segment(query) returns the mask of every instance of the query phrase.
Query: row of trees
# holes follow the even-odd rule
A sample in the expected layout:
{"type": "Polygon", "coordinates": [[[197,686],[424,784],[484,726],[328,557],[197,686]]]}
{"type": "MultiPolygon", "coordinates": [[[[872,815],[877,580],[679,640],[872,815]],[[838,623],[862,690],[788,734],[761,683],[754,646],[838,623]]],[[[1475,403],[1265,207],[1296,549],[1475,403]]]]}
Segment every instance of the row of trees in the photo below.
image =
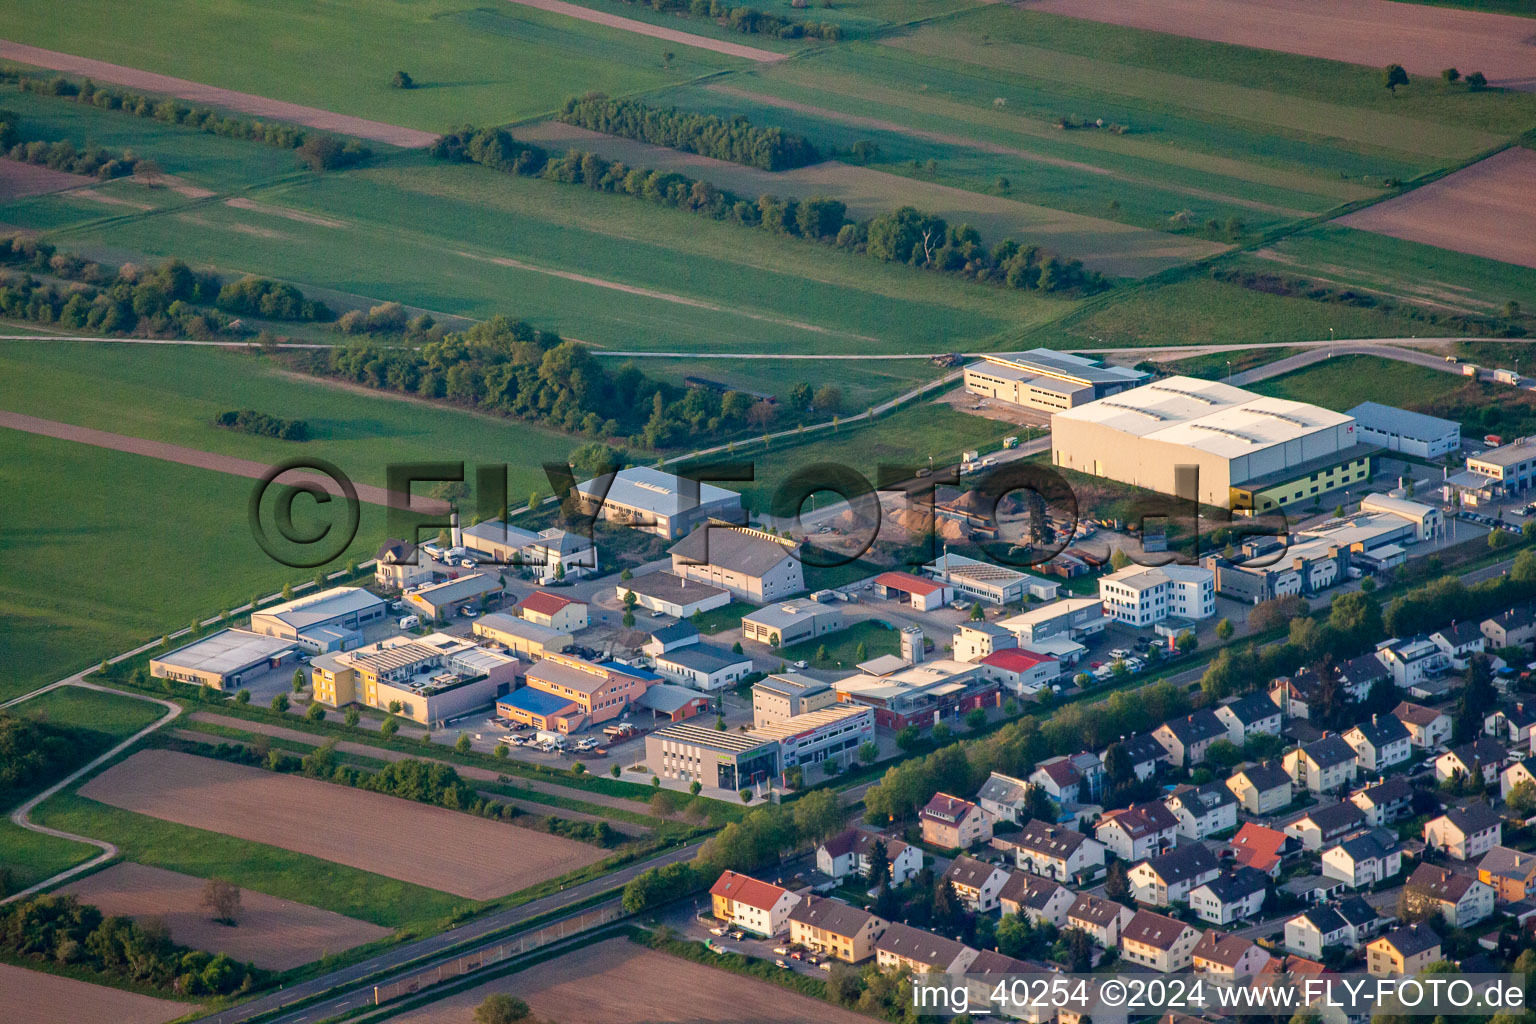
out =
{"type": "Polygon", "coordinates": [[[133,982],[188,996],[220,995],[247,992],[261,985],[264,976],[254,966],[237,962],[226,955],[186,949],[173,943],[163,925],[154,922],[138,923],[122,917],[105,918],[96,907],[79,903],[74,897],[45,895],[0,907],[0,951],[16,957],[96,970],[116,979],[133,982]]]}
{"type": "Polygon", "coordinates": [[[224,411],[213,420],[216,426],[243,433],[293,441],[304,441],[309,439],[308,423],[301,419],[285,419],[251,410],[224,411]]]}
{"type": "Polygon", "coordinates": [[[157,98],[138,93],[99,86],[89,79],[79,82],[60,76],[39,78],[6,69],[0,71],[0,81],[11,81],[24,91],[69,99],[101,109],[118,111],[171,124],[181,125],[218,136],[248,140],[277,148],[296,150],[302,162],[316,170],[336,169],[360,163],[371,156],[371,150],[356,140],[343,140],[286,123],[270,122],[230,116],[208,107],[189,105],[170,98],[157,98]]]}
{"type": "Polygon", "coordinates": [[[116,153],[99,146],[89,146],[79,150],[70,140],[45,141],[24,139],[19,116],[12,111],[0,109],[0,152],[13,161],[28,163],[71,174],[92,176],[105,180],[133,174],[139,162],[130,152],[116,153]]]}
{"type": "Polygon", "coordinates": [[[633,168],[589,151],[573,150],[554,158],[539,147],[517,142],[505,129],[463,129],[435,143],[432,151],[444,159],[481,163],[505,172],[588,186],[592,190],[631,196],[708,217],[820,243],[892,262],[1013,288],[1085,295],[1105,289],[1109,283],[1101,274],[1040,247],[1007,239],[987,248],[977,230],[968,224],[953,226],[940,217],[908,206],[861,221],[849,220],[844,202],[818,195],[799,200],[763,195],[754,203],[712,184],[674,172],[633,168]]]}
{"type": "Polygon", "coordinates": [[[91,747],[79,733],[0,712],[0,808],[8,807],[21,792],[65,774],[67,769],[86,760],[91,747]]]}
{"type": "Polygon", "coordinates": [[[557,118],[563,122],[595,131],[771,171],[777,171],[816,163],[822,159],[817,147],[803,136],[787,133],[780,127],[758,127],[741,115],[726,119],[715,115],[649,106],[637,100],[612,99],[598,92],[567,99],[557,118]]]}
{"type": "MultiPolygon", "coordinates": [[[[686,13],[698,18],[709,18],[726,27],[745,34],[763,34],[785,39],[813,38],[837,42],[844,36],[841,27],[834,22],[798,22],[780,15],[764,13],[748,6],[730,7],[717,0],[647,0],[649,7],[658,12],[686,13]]],[[[799,0],[793,6],[804,6],[804,0],[799,0]]]]}

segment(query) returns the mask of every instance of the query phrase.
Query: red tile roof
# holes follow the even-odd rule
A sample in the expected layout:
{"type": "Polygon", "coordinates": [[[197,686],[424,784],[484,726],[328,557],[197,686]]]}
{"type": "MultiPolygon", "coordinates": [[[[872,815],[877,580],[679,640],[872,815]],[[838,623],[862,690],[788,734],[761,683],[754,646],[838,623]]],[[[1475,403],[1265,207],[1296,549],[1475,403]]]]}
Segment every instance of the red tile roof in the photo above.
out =
{"type": "Polygon", "coordinates": [[[719,896],[763,910],[771,910],[787,891],[781,887],[755,879],[749,876],[726,870],[711,888],[711,896],[719,896]]]}
{"type": "Polygon", "coordinates": [[[935,795],[921,811],[919,815],[946,824],[957,825],[977,806],[969,801],[948,794],[940,793],[935,795]]]}
{"type": "Polygon", "coordinates": [[[1235,861],[1239,864],[1267,872],[1280,860],[1280,852],[1287,838],[1284,833],[1252,823],[1245,823],[1231,841],[1235,861]]]}
{"type": "Polygon", "coordinates": [[[537,591],[530,594],[521,601],[519,607],[544,615],[552,615],[556,614],[569,605],[583,603],[570,598],[542,591],[537,591]]]}
{"type": "Polygon", "coordinates": [[[1000,668],[1006,671],[1021,672],[1030,670],[1044,663],[1053,663],[1057,661],[1054,656],[1036,653],[1016,648],[1006,648],[992,653],[981,659],[981,664],[1000,668]]]}
{"type": "Polygon", "coordinates": [[[939,592],[944,585],[906,573],[898,572],[885,572],[876,577],[874,583],[881,586],[911,594],[926,596],[939,592]]]}

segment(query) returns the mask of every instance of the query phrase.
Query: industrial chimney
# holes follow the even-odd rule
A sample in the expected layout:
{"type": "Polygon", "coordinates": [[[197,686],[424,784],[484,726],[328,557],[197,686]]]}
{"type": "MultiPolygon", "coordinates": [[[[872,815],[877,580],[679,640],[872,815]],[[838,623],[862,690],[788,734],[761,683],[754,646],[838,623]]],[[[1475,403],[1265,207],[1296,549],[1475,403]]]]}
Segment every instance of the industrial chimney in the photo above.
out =
{"type": "Polygon", "coordinates": [[[450,514],[451,546],[456,549],[463,547],[462,533],[458,509],[452,508],[450,514]]]}

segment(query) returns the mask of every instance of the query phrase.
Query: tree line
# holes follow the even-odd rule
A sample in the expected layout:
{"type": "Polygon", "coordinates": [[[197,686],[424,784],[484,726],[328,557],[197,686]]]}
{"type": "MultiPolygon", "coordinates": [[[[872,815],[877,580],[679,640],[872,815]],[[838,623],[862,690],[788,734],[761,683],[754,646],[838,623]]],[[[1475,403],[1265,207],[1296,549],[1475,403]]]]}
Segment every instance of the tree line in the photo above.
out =
{"type": "Polygon", "coordinates": [[[0,808],[8,807],[22,792],[61,776],[70,768],[87,760],[93,748],[85,736],[74,731],[0,712],[0,808]]]}
{"type": "Polygon", "coordinates": [[[72,896],[43,895],[0,907],[0,952],[28,960],[91,969],[115,979],[137,983],[187,996],[221,995],[248,992],[264,983],[265,974],[250,964],[241,964],[225,954],[212,954],[175,945],[163,925],[156,922],[137,923],[125,917],[104,917],[98,908],[81,903],[72,896]]]}
{"type": "Polygon", "coordinates": [[[729,7],[717,0],[648,0],[648,5],[657,12],[687,13],[695,17],[712,19],[723,26],[744,34],[762,34],[784,39],[813,38],[828,41],[839,41],[843,36],[842,28],[834,22],[797,21],[779,15],[765,13],[747,6],[729,7]]]}
{"type": "Polygon", "coordinates": [[[1085,269],[1081,262],[1008,238],[988,248],[975,228],[967,224],[949,225],[942,217],[908,206],[861,221],[849,220],[844,202],[819,195],[799,200],[763,195],[754,203],[710,183],[675,172],[632,168],[589,151],[572,150],[555,158],[536,145],[519,142],[503,129],[466,127],[441,138],[431,151],[443,159],[479,163],[507,173],[587,186],[595,191],[626,195],[711,218],[816,242],[891,262],[1012,288],[1060,294],[1089,294],[1110,287],[1102,273],[1085,269]]]}
{"type": "Polygon", "coordinates": [[[292,441],[306,441],[310,437],[307,421],[300,419],[285,419],[251,410],[223,411],[213,420],[216,426],[248,434],[292,441]]]}
{"type": "Polygon", "coordinates": [[[19,116],[13,111],[0,109],[0,152],[10,159],[66,173],[91,176],[106,180],[133,174],[139,162],[131,153],[113,153],[103,147],[88,145],[82,150],[68,140],[44,141],[23,139],[19,116]]]}
{"type": "Polygon", "coordinates": [[[21,91],[69,99],[101,109],[117,111],[170,124],[180,125],[218,136],[253,141],[276,148],[295,150],[301,161],[314,170],[338,169],[360,163],[372,156],[370,149],[357,140],[343,141],[326,134],[308,131],[295,125],[230,116],[208,107],[189,105],[170,98],[158,98],[138,93],[99,86],[88,78],[79,83],[62,76],[38,78],[10,69],[0,69],[0,81],[12,81],[21,91]]]}
{"type": "Polygon", "coordinates": [[[770,171],[776,171],[818,163],[822,158],[816,146],[803,136],[789,133],[778,127],[758,127],[739,114],[728,120],[715,115],[649,106],[636,100],[612,99],[601,93],[590,93],[584,96],[568,98],[556,119],[587,129],[770,171]]]}

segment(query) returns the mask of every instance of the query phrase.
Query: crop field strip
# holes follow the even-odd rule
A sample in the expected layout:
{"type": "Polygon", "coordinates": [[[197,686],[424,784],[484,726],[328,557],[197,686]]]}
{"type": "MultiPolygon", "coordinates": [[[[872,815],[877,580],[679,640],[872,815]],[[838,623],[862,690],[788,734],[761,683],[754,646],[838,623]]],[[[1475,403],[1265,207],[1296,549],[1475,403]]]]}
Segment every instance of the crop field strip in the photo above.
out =
{"type": "Polygon", "coordinates": [[[12,1024],[159,1024],[185,1015],[197,1009],[193,1004],[161,999],[47,973],[0,964],[0,1019],[12,1024]]]}

